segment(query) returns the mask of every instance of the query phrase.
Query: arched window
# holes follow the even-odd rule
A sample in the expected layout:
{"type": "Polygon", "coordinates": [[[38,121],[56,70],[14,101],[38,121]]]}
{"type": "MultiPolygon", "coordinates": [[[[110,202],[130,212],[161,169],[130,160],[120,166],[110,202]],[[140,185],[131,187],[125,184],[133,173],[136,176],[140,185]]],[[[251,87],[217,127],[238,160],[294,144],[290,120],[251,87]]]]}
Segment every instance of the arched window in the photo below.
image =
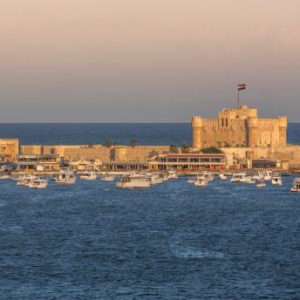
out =
{"type": "Polygon", "coordinates": [[[226,117],[226,127],[228,127],[228,119],[226,117]]]}

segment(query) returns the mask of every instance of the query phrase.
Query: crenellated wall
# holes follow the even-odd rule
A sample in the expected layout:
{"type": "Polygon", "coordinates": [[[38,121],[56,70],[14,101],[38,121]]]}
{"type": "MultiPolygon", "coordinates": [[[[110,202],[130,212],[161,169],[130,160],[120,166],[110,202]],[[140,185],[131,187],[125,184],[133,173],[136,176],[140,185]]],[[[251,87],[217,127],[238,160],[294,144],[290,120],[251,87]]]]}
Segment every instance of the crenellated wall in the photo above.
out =
{"type": "Polygon", "coordinates": [[[224,109],[219,113],[218,118],[212,119],[204,119],[199,116],[192,117],[193,147],[195,149],[199,149],[212,146],[220,147],[222,146],[233,147],[237,146],[242,147],[275,146],[286,145],[287,116],[280,116],[275,119],[261,119],[257,117],[257,109],[251,109],[244,105],[239,109],[224,109]]]}

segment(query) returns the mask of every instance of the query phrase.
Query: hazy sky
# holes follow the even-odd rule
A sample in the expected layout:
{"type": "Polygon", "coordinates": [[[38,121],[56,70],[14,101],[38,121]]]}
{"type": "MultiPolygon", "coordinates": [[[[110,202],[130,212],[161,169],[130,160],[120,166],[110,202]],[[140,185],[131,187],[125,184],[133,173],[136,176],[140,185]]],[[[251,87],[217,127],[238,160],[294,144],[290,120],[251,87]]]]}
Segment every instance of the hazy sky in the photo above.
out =
{"type": "Polygon", "coordinates": [[[220,108],[236,105],[236,81],[246,82],[249,88],[241,93],[242,102],[259,108],[262,116],[288,115],[290,121],[300,121],[300,0],[294,0],[6,0],[0,0],[0,122],[145,122],[149,121],[174,122],[190,121],[192,114],[213,117],[220,108]]]}

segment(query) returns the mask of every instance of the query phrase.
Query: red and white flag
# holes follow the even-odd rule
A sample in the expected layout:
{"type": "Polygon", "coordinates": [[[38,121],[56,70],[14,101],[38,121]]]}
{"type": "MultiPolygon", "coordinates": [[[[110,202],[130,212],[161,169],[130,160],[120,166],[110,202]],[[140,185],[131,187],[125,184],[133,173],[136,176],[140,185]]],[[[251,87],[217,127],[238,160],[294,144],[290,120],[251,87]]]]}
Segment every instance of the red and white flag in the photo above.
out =
{"type": "Polygon", "coordinates": [[[244,83],[239,83],[238,86],[238,91],[246,89],[246,84],[244,83]]]}

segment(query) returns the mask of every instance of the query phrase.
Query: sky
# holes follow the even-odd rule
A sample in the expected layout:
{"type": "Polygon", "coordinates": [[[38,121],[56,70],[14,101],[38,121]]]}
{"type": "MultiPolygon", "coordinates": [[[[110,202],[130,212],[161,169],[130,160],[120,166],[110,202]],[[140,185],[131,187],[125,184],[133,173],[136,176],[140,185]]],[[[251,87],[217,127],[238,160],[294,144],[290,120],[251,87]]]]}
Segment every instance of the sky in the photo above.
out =
{"type": "Polygon", "coordinates": [[[240,93],[241,102],[258,108],[261,117],[271,117],[286,114],[291,122],[300,122],[300,94],[298,86],[300,82],[300,0],[103,0],[0,0],[0,122],[189,122],[193,114],[213,118],[221,108],[236,106],[236,91],[238,82],[247,82],[248,88],[240,93]]]}

